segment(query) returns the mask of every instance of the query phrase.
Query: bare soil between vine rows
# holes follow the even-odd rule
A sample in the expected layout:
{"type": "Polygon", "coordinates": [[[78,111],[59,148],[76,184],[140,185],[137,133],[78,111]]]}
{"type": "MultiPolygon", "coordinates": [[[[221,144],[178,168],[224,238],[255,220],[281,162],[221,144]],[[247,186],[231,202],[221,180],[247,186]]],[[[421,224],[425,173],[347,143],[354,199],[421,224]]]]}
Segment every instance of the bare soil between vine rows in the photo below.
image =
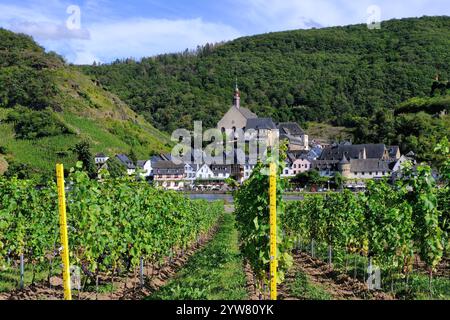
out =
{"type": "MultiPolygon", "coordinates": [[[[286,275],[285,280],[282,284],[278,286],[278,300],[302,300],[292,295],[289,286],[295,279],[297,272],[300,271],[307,275],[308,281],[314,286],[319,286],[331,295],[333,300],[394,300],[393,296],[384,292],[378,291],[372,292],[368,290],[366,284],[343,273],[336,271],[326,263],[317,259],[314,259],[305,253],[295,252],[293,254],[294,262],[293,266],[286,275]]],[[[248,295],[250,300],[268,299],[268,291],[264,294],[260,293],[257,288],[253,273],[249,264],[245,264],[244,269],[246,274],[248,295]]]]}
{"type": "Polygon", "coordinates": [[[310,283],[321,287],[327,291],[335,300],[393,300],[394,298],[389,294],[378,291],[369,291],[366,284],[345,274],[335,270],[326,263],[310,256],[304,253],[294,252],[293,255],[294,261],[294,265],[288,273],[284,282],[280,286],[278,290],[279,299],[284,300],[297,300],[290,294],[289,285],[294,279],[297,271],[300,271],[306,274],[310,283]]]}
{"type": "MultiPolygon", "coordinates": [[[[161,266],[150,264],[144,266],[144,287],[140,287],[139,273],[131,273],[126,276],[116,277],[112,279],[111,276],[101,275],[99,278],[99,284],[111,284],[113,280],[115,290],[112,292],[99,292],[98,295],[95,291],[83,292],[72,291],[73,299],[76,300],[140,300],[148,296],[166,284],[186,263],[190,257],[208,244],[213,238],[217,232],[220,224],[220,222],[206,234],[200,237],[198,241],[182,254],[179,251],[172,260],[166,259],[161,266]]],[[[52,286],[50,289],[47,282],[42,282],[28,286],[22,290],[18,289],[5,293],[0,293],[0,300],[63,300],[63,295],[62,276],[53,276],[50,281],[52,286]]]]}

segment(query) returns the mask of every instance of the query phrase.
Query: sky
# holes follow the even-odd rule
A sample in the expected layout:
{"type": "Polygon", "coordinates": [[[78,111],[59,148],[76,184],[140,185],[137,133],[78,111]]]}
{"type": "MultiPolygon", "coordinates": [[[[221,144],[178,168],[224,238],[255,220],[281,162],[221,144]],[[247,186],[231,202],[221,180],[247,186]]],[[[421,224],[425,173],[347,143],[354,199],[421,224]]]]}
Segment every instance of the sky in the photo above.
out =
{"type": "Polygon", "coordinates": [[[54,51],[64,56],[68,62],[76,64],[91,64],[95,61],[105,63],[124,58],[133,58],[137,59],[164,53],[180,52],[186,49],[194,49],[199,45],[231,40],[244,36],[285,30],[317,28],[361,23],[407,17],[419,17],[425,15],[450,15],[450,0],[240,0],[55,0],[0,0],[0,27],[30,35],[48,51],[54,51]]]}

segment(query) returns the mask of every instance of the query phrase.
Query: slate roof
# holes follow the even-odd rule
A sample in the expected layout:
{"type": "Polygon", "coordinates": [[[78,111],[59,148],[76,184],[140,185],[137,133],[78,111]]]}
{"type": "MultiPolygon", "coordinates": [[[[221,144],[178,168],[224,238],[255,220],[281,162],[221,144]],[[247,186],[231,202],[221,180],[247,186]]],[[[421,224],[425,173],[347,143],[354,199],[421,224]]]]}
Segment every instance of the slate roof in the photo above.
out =
{"type": "Polygon", "coordinates": [[[220,173],[225,174],[231,174],[231,165],[217,165],[213,164],[209,166],[212,172],[216,175],[220,173]]]}
{"type": "Polygon", "coordinates": [[[388,149],[389,154],[390,158],[396,158],[397,154],[398,153],[400,148],[398,147],[400,146],[389,146],[388,149]]]}
{"type": "Polygon", "coordinates": [[[117,159],[127,167],[127,169],[136,169],[136,167],[132,161],[132,160],[129,159],[128,156],[127,156],[123,154],[118,154],[120,155],[116,155],[117,159]]]}
{"type": "Polygon", "coordinates": [[[275,124],[271,118],[251,118],[253,119],[248,119],[247,122],[246,129],[253,129],[257,130],[259,129],[263,130],[264,129],[268,129],[272,130],[277,128],[275,124]]]}
{"type": "Polygon", "coordinates": [[[95,155],[95,158],[106,158],[109,156],[107,156],[103,153],[99,153],[95,155]]]}
{"type": "Polygon", "coordinates": [[[388,161],[379,160],[375,159],[364,159],[366,160],[358,159],[351,159],[350,163],[351,165],[351,171],[354,172],[373,172],[384,171],[388,172],[391,171],[389,165],[390,162],[388,161]]]}
{"type": "Polygon", "coordinates": [[[153,164],[153,168],[156,169],[180,169],[184,170],[184,164],[175,164],[175,163],[171,161],[161,160],[163,161],[159,161],[153,164]]]}
{"type": "Polygon", "coordinates": [[[285,133],[281,134],[280,135],[279,139],[282,140],[288,140],[289,143],[295,145],[303,145],[303,143],[302,139],[298,136],[294,136],[290,134],[283,134],[285,133]]]}
{"type": "Polygon", "coordinates": [[[349,164],[350,163],[344,153],[342,160],[338,163],[341,164],[349,164]]]}
{"type": "Polygon", "coordinates": [[[257,115],[248,109],[244,107],[241,107],[237,108],[234,106],[243,116],[247,119],[257,118],[257,115]]]}
{"type": "Polygon", "coordinates": [[[358,159],[361,152],[365,149],[366,155],[366,159],[376,159],[380,160],[383,158],[386,147],[384,144],[372,144],[350,145],[341,145],[343,144],[333,146],[323,149],[322,153],[319,158],[319,160],[341,160],[344,154],[351,159],[358,159]]]}
{"type": "Polygon", "coordinates": [[[278,126],[279,131],[280,129],[280,135],[285,134],[289,135],[298,136],[304,135],[304,132],[297,123],[293,122],[283,122],[285,123],[280,123],[278,126]]]}
{"type": "Polygon", "coordinates": [[[144,168],[145,164],[150,160],[138,160],[137,163],[137,167],[144,168]]]}
{"type": "Polygon", "coordinates": [[[172,162],[173,161],[162,160],[164,161],[159,161],[154,164],[153,165],[154,173],[157,175],[172,175],[177,174],[175,175],[180,175],[184,174],[185,165],[184,164],[180,164],[178,165],[172,162]]]}

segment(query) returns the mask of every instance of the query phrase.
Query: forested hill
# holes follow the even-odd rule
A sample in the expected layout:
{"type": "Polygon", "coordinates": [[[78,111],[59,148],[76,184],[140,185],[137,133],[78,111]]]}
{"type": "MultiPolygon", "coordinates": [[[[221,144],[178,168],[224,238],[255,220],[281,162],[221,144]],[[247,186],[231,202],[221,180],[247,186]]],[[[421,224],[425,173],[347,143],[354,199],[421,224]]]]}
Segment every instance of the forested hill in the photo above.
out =
{"type": "Polygon", "coordinates": [[[167,135],[157,130],[142,117],[138,115],[115,95],[105,91],[88,77],[75,68],[68,66],[56,53],[47,53],[29,37],[0,29],[0,174],[12,170],[22,176],[40,176],[47,177],[54,174],[54,166],[56,162],[63,162],[67,167],[76,164],[76,155],[70,151],[79,141],[89,141],[93,152],[104,152],[110,155],[132,152],[146,160],[151,154],[169,150],[170,140],[167,135]]]}
{"type": "Polygon", "coordinates": [[[382,23],[380,30],[369,30],[365,25],[282,32],[242,38],[224,44],[203,46],[196,51],[145,58],[138,62],[131,59],[122,60],[108,65],[82,67],[83,71],[90,75],[129,104],[134,110],[142,114],[160,129],[170,131],[178,127],[192,127],[192,120],[202,120],[212,127],[231,105],[231,97],[236,75],[242,92],[243,104],[261,115],[270,116],[280,121],[326,121],[339,125],[347,125],[355,115],[369,117],[379,108],[393,108],[400,103],[413,97],[424,97],[430,95],[430,88],[437,74],[443,79],[450,79],[450,17],[424,17],[388,21],[382,23]]]}

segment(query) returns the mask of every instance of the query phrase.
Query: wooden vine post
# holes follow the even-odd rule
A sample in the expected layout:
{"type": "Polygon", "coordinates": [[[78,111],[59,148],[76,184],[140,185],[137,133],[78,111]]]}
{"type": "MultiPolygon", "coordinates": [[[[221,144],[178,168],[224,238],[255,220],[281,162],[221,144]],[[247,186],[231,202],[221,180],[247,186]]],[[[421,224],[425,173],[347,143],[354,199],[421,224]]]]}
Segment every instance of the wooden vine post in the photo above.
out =
{"type": "Polygon", "coordinates": [[[62,164],[57,164],[56,166],[57,184],[58,196],[60,228],[60,237],[62,249],[61,254],[63,269],[64,300],[72,300],[71,288],[70,279],[70,272],[68,238],[66,208],[65,188],[64,183],[64,170],[62,164]]]}
{"type": "Polygon", "coordinates": [[[277,258],[277,215],[276,208],[277,210],[276,197],[276,164],[272,162],[270,165],[269,185],[270,203],[269,208],[270,206],[270,300],[277,300],[277,267],[278,263],[277,258]]]}

